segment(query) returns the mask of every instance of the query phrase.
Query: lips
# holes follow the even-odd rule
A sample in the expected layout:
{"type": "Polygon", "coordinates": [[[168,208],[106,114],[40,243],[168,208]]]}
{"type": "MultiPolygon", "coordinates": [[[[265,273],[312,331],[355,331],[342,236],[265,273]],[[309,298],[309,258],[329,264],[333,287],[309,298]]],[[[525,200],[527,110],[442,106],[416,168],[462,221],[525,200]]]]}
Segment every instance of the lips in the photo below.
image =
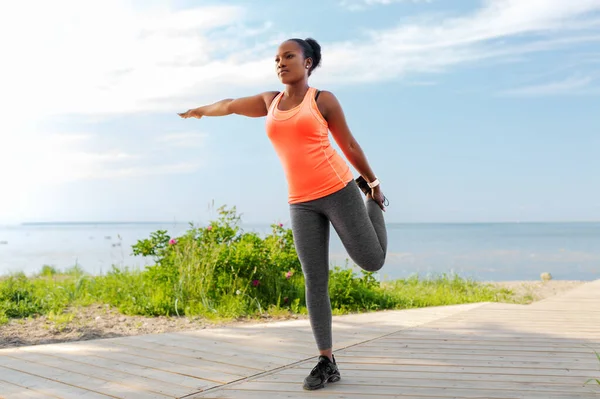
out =
{"type": "Polygon", "coordinates": [[[280,77],[282,74],[290,72],[287,70],[282,70],[280,71],[279,72],[280,77]]]}

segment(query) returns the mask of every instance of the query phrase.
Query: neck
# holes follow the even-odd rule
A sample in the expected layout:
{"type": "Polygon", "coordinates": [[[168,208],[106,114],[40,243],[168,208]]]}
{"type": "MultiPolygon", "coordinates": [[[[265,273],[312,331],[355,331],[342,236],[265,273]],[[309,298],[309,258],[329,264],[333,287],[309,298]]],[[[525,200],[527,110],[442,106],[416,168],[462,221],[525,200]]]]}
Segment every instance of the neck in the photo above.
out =
{"type": "Polygon", "coordinates": [[[287,84],[285,90],[285,95],[288,97],[304,97],[309,88],[308,81],[307,79],[303,79],[299,81],[291,84],[287,84]]]}

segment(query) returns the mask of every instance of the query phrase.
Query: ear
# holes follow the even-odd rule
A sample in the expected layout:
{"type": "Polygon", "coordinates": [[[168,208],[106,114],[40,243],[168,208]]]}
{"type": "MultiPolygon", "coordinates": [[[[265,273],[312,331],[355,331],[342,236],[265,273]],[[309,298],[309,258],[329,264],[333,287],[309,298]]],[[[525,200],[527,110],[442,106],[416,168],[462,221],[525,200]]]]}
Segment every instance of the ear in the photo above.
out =
{"type": "Polygon", "coordinates": [[[309,70],[312,65],[312,58],[307,58],[305,61],[305,68],[309,70]]]}

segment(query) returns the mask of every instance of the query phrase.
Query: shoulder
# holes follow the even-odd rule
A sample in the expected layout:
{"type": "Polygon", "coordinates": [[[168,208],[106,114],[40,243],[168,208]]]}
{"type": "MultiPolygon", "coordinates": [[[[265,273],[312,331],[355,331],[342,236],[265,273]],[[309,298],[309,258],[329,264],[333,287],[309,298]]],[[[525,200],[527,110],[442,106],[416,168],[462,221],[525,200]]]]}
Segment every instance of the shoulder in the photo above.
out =
{"type": "Polygon", "coordinates": [[[318,101],[337,101],[337,100],[334,94],[330,91],[326,90],[322,90],[316,89],[316,91],[318,94],[318,101]]]}
{"type": "Polygon", "coordinates": [[[272,102],[280,93],[280,91],[267,91],[260,94],[260,95],[263,99],[267,108],[269,108],[272,102]]]}
{"type": "Polygon", "coordinates": [[[318,90],[318,93],[317,104],[321,106],[322,105],[323,107],[328,109],[332,107],[336,108],[340,107],[340,103],[336,96],[335,96],[333,92],[326,90],[318,90]]]}
{"type": "Polygon", "coordinates": [[[319,109],[322,113],[325,118],[334,113],[341,111],[341,105],[339,101],[335,95],[331,91],[325,90],[320,90],[316,102],[319,109]]]}

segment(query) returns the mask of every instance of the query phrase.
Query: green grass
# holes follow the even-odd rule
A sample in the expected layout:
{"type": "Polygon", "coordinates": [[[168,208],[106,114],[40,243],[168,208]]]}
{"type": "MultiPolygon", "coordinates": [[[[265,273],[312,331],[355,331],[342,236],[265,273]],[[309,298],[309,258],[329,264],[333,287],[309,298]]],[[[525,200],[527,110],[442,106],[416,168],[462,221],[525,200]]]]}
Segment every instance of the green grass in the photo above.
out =
{"type": "Polygon", "coordinates": [[[396,299],[396,305],[404,308],[448,305],[465,303],[486,302],[509,302],[513,301],[512,293],[510,290],[497,288],[490,284],[486,284],[471,280],[462,278],[457,275],[447,274],[440,275],[422,279],[417,276],[406,279],[394,281],[386,285],[386,289],[393,293],[396,299]]]}
{"type": "MultiPolygon", "coordinates": [[[[213,319],[226,319],[272,315],[305,314],[304,280],[296,253],[291,230],[278,224],[273,226],[272,233],[264,237],[241,230],[235,208],[229,210],[224,208],[219,209],[220,218],[207,226],[191,227],[183,236],[171,238],[164,230],[155,232],[132,247],[134,254],[153,258],[155,264],[142,270],[114,267],[106,274],[94,276],[86,274],[78,267],[62,271],[46,265],[37,275],[29,276],[19,273],[0,278],[0,325],[11,319],[48,314],[60,324],[68,322],[68,318],[58,316],[67,308],[96,304],[110,305],[124,314],[154,316],[197,316],[213,319]]],[[[349,268],[336,267],[331,270],[329,284],[333,314],[391,309],[399,309],[490,301],[512,301],[511,292],[454,275],[441,275],[424,278],[417,276],[381,284],[372,273],[355,273],[349,268]]]]}
{"type": "MultiPolygon", "coordinates": [[[[600,378],[590,378],[583,384],[586,385],[590,383],[596,383],[599,387],[600,385],[600,378]]],[[[596,351],[594,349],[594,353],[600,364],[600,354],[596,351]]]]}
{"type": "MultiPolygon", "coordinates": [[[[211,319],[231,319],[240,317],[271,316],[306,314],[303,279],[297,275],[291,291],[297,291],[296,297],[278,295],[270,301],[260,300],[247,291],[223,295],[216,301],[199,295],[186,303],[176,291],[180,287],[179,283],[168,285],[154,279],[148,271],[144,271],[115,268],[105,275],[95,276],[56,270],[50,274],[42,272],[34,276],[28,277],[21,273],[5,277],[0,282],[0,324],[6,323],[9,319],[45,315],[58,319],[60,314],[67,308],[90,305],[95,303],[108,304],[119,309],[123,314],[152,316],[167,315],[200,316],[211,319]]],[[[330,271],[330,293],[333,313],[338,314],[389,309],[400,309],[491,301],[511,301],[510,291],[451,275],[442,275],[426,278],[413,277],[380,284],[371,274],[365,273],[358,275],[350,270],[337,267],[330,271]]],[[[202,292],[201,283],[195,290],[202,292]]],[[[191,279],[192,275],[182,280],[191,279]]]]}

